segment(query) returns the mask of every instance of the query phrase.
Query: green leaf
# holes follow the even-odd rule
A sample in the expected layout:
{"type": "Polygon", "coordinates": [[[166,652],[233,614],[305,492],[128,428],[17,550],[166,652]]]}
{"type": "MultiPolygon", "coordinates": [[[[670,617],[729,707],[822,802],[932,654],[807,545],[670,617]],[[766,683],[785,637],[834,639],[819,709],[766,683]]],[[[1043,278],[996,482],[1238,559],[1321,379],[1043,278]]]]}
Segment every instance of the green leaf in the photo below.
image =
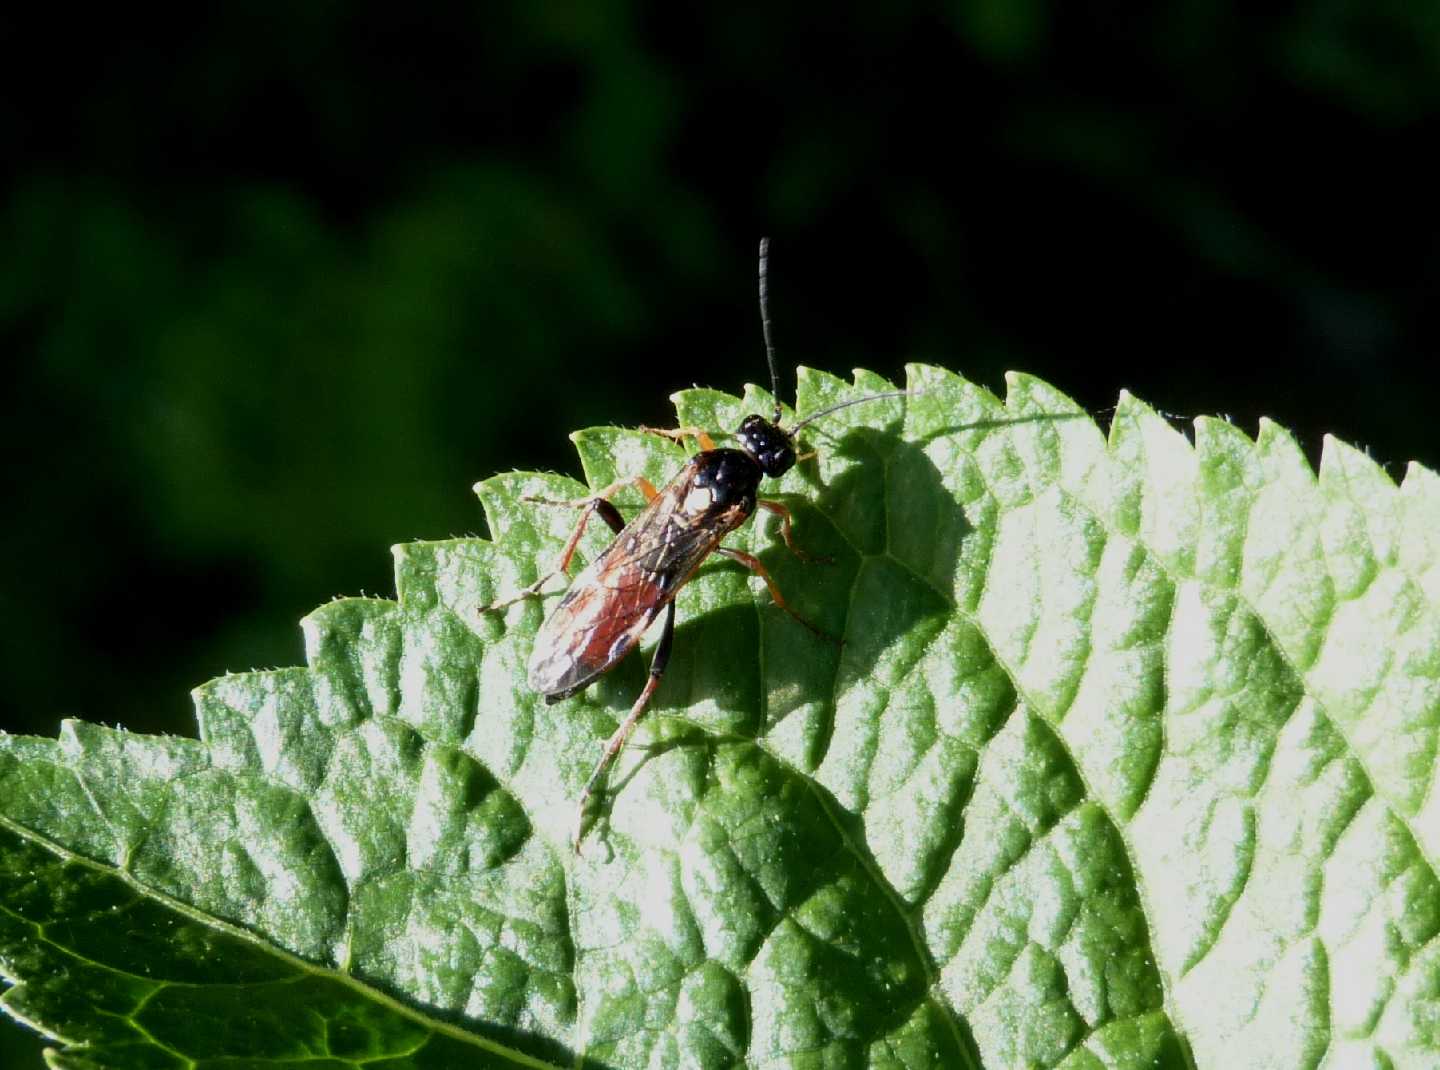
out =
{"type": "MultiPolygon", "coordinates": [[[[1123,397],[1106,439],[1089,416],[1044,383],[1014,375],[1005,403],[948,372],[912,367],[913,397],[846,408],[806,429],[816,455],[772,488],[795,511],[797,541],[833,564],[800,563],[759,520],[730,541],[761,556],[795,609],[846,644],[819,640],[772,605],[762,585],[717,558],[680,593],[674,658],[651,710],[612,773],[605,815],[576,858],[567,842],[581,785],[644,680],[644,659],[632,657],[574,699],[548,706],[523,683],[532,636],[555,597],[479,612],[550,568],[575,516],[524,497],[575,498],[586,488],[557,476],[511,473],[479,485],[492,536],[397,547],[398,601],[339,599],[304,621],[308,668],[228,676],[197,689],[199,740],[152,738],[70,721],[57,741],[0,736],[0,968],[13,982],[4,1006],[55,1039],[62,1067],[374,1066],[853,1067],[1434,1067],[1440,1060],[1440,791],[1440,479],[1413,466],[1399,488],[1364,455],[1330,440],[1316,476],[1286,433],[1266,423],[1254,442],[1221,420],[1197,420],[1193,443],[1135,399],[1123,397]]],[[[680,465],[681,448],[640,432],[599,428],[574,436],[591,487],[640,473],[661,482],[680,465]]],[[[695,390],[677,396],[679,423],[726,429],[770,401],[695,390]]],[[[852,384],[802,371],[799,412],[892,387],[862,372],[852,384]]],[[[608,537],[594,530],[580,544],[588,559],[608,537]]]]}

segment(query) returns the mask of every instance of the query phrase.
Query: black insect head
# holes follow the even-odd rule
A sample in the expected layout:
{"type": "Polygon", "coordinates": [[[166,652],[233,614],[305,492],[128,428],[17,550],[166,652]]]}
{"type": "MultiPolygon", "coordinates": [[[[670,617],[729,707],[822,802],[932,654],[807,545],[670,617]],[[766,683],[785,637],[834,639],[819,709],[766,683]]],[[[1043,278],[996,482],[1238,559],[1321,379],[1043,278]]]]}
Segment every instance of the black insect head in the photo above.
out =
{"type": "Polygon", "coordinates": [[[777,425],[758,415],[751,414],[744,419],[735,435],[742,447],[756,462],[767,477],[780,477],[795,465],[796,455],[792,436],[777,425]]]}

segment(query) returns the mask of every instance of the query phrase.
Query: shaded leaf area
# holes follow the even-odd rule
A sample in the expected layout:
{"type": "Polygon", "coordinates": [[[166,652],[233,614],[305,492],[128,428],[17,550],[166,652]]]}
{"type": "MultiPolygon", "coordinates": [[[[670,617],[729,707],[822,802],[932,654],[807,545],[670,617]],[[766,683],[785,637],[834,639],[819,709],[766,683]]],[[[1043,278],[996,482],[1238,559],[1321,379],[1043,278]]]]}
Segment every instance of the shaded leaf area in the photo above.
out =
{"type": "Polygon", "coordinates": [[[196,1067],[227,1065],[239,1053],[258,1064],[275,1067],[448,1067],[478,1064],[543,1066],[423,1018],[368,993],[359,993],[349,980],[288,957],[242,934],[217,928],[213,918],[192,916],[185,907],[157,899],[150,889],[137,889],[112,870],[50,850],[8,828],[0,827],[0,949],[14,974],[32,979],[6,993],[5,1008],[20,1019],[41,1023],[73,1047],[51,1058],[51,1066],[70,1068],[121,1066],[196,1067]]]}
{"type": "MultiPolygon", "coordinates": [[[[260,939],[206,958],[214,984],[245,984],[246,955],[325,987],[358,1020],[476,1047],[461,1066],[513,1058],[600,1066],[1149,1067],[1428,1066],[1440,1055],[1440,916],[1434,751],[1440,708],[1440,480],[1414,467],[1399,489],[1366,458],[1332,441],[1317,477],[1283,431],[1266,424],[1255,442],[1221,421],[1198,421],[1193,443],[1128,396],[1115,412],[1108,441],[1088,416],[1042,382],[1014,375],[1005,403],[946,371],[912,367],[914,397],[847,408],[805,432],[816,454],[773,490],[796,511],[796,539],[833,563],[800,563],[759,523],[731,541],[760,555],[798,611],[846,643],[828,644],[774,608],[763,588],[727,562],[708,564],[680,594],[675,657],[652,711],[612,774],[609,811],[577,859],[567,846],[577,796],[597,754],[641,685],[643,662],[632,657],[582,696],[549,706],[523,686],[532,637],[554,595],[489,614],[479,609],[548,569],[575,520],[573,511],[527,500],[576,498],[585,488],[559,477],[512,473],[479,486],[493,537],[398,546],[397,601],[340,599],[305,620],[308,668],[223,677],[196,691],[200,740],[147,738],[72,721],[57,741],[0,738],[0,807],[22,853],[57,844],[93,862],[51,860],[44,887],[83,875],[183,928],[217,918],[260,939]]],[[[36,1010],[38,919],[22,879],[7,884],[4,966],[23,1016],[67,1042],[115,1012],[82,983],[66,987],[66,1018],[36,1010]]],[[[681,448],[638,432],[599,428],[574,436],[591,487],[641,473],[661,482],[680,465],[681,448]]],[[[679,423],[727,429],[771,401],[696,390],[677,395],[679,423]]],[[[890,385],[803,372],[797,407],[803,413],[890,385]]],[[[134,1047],[107,1065],[167,1065],[163,1045],[134,1047]]],[[[152,952],[140,941],[127,954],[139,976],[152,952]]]]}

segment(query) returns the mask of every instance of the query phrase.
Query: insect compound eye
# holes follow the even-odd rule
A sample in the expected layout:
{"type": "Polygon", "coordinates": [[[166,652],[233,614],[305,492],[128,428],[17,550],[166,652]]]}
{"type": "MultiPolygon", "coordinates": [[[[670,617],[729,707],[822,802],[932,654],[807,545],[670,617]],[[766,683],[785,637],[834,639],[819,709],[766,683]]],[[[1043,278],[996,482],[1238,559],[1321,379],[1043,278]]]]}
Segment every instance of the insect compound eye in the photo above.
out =
{"type": "Polygon", "coordinates": [[[776,477],[782,475],[794,465],[796,457],[793,441],[788,433],[776,425],[757,415],[750,415],[745,418],[737,433],[737,437],[745,451],[751,455],[767,477],[776,477]]]}
{"type": "Polygon", "coordinates": [[[763,471],[767,477],[779,477],[792,468],[796,460],[796,453],[788,438],[756,459],[763,471]]]}

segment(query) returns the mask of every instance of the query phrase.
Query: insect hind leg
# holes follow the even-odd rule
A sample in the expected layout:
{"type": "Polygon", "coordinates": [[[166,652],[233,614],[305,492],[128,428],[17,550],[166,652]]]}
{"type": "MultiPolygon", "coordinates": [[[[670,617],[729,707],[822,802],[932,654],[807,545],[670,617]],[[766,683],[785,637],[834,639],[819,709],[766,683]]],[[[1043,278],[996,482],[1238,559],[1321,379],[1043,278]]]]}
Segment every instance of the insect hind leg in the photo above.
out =
{"type": "Polygon", "coordinates": [[[572,839],[573,850],[578,854],[586,826],[585,821],[588,804],[650,703],[668,664],[673,644],[674,632],[675,605],[673,601],[668,604],[662,634],[652,659],[646,684],[627,715],[608,740],[598,761],[579,796],[575,827],[572,839]]]}
{"type": "Polygon", "coordinates": [[[528,598],[538,596],[544,585],[557,575],[566,575],[581,538],[592,516],[597,515],[617,534],[625,527],[624,519],[609,498],[626,486],[636,485],[649,501],[658,494],[652,484],[643,477],[634,477],[609,485],[594,496],[566,501],[557,501],[527,496],[524,501],[578,508],[584,511],[564,546],[557,566],[541,576],[534,582],[507,599],[497,600],[482,608],[482,612],[498,610],[528,598]]]}

